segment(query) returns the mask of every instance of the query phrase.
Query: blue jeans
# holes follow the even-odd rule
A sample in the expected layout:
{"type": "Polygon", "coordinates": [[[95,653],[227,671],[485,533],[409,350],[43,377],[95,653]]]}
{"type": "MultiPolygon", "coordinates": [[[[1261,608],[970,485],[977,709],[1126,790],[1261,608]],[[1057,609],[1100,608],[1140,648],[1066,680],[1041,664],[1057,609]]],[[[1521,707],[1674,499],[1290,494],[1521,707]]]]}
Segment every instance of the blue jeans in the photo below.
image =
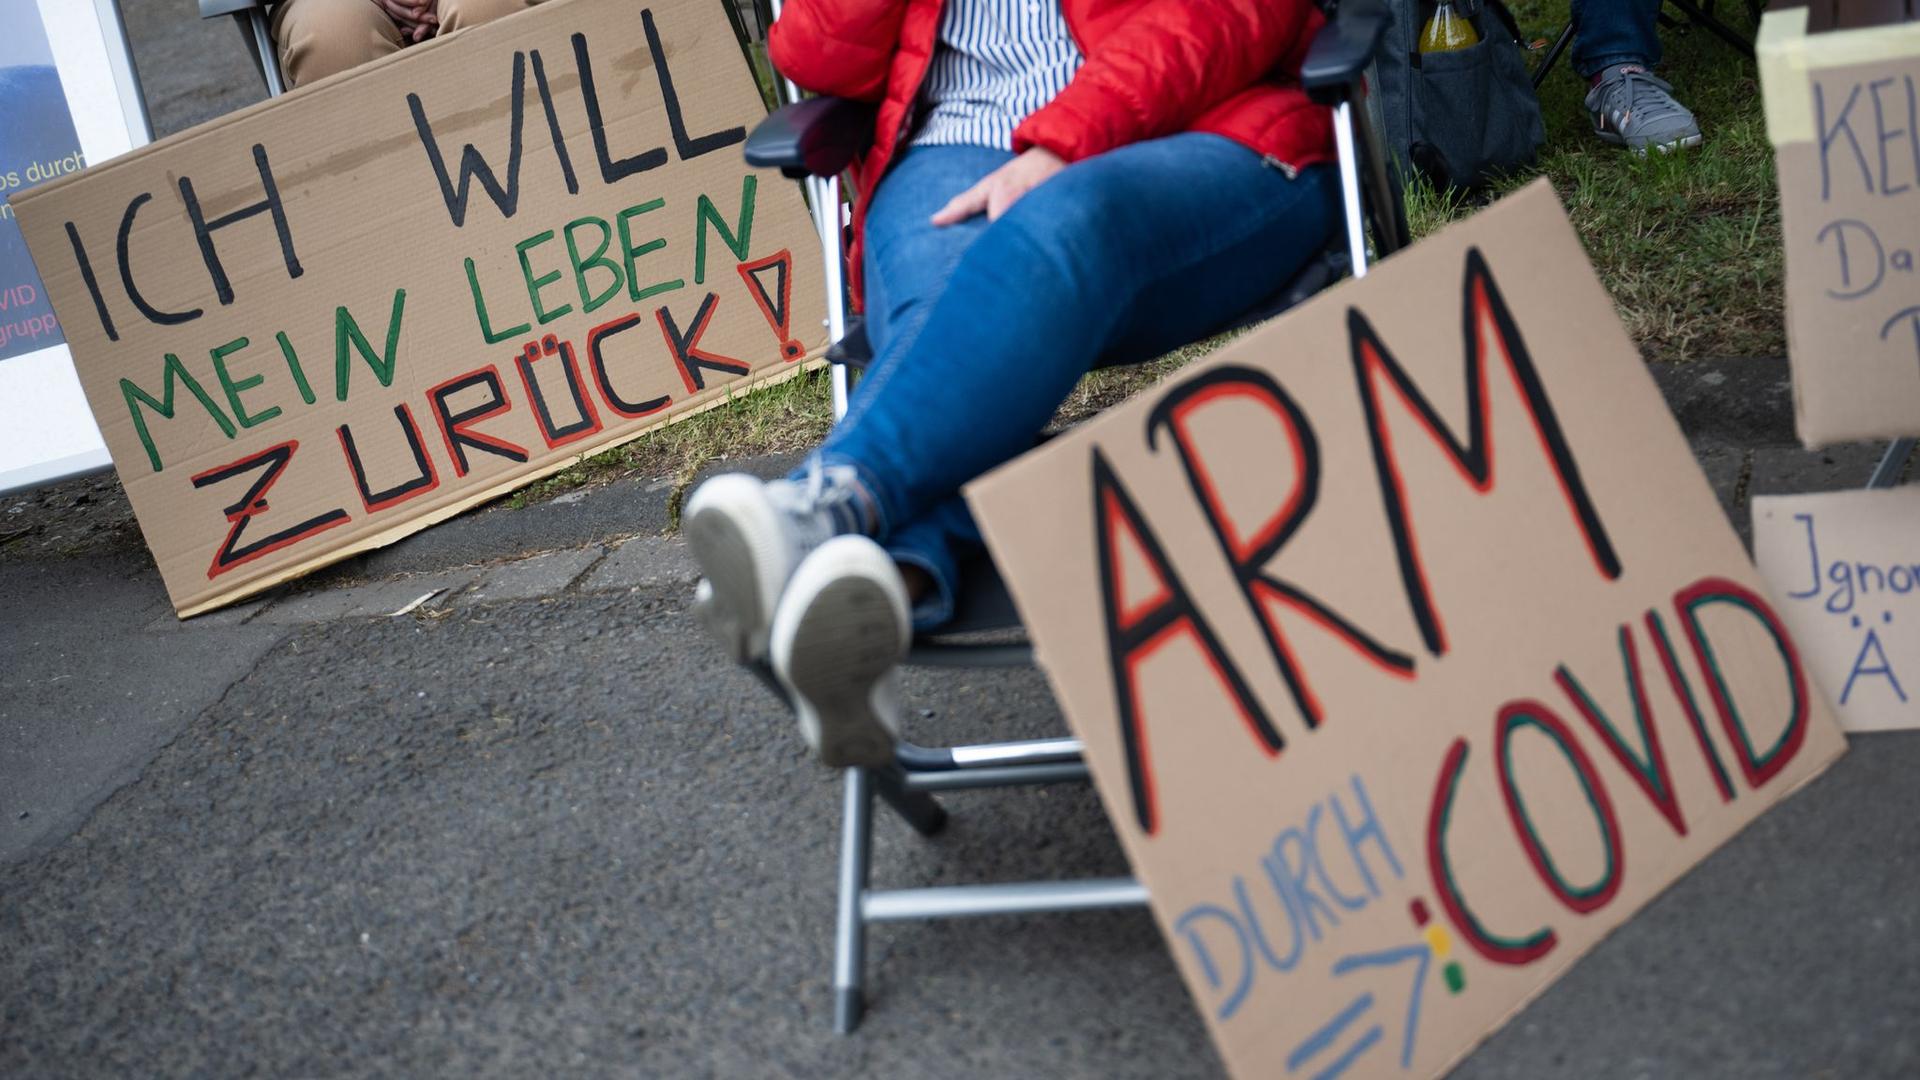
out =
{"type": "Polygon", "coordinates": [[[897,561],[926,570],[936,587],[913,612],[917,628],[932,628],[951,618],[958,564],[983,550],[980,533],[958,491],[964,483],[1027,450],[1081,377],[1101,358],[1148,359],[1202,337],[1277,290],[1328,242],[1338,215],[1338,184],[1330,166],[1309,167],[1294,178],[1225,137],[1188,133],[1132,145],[1073,164],[1028,193],[992,224],[983,215],[945,228],[928,223],[935,210],[1013,157],[1008,151],[969,146],[924,146],[905,151],[872,195],[866,215],[865,318],[875,356],[843,419],[817,453],[824,464],[852,466],[875,511],[874,533],[897,561]]]}
{"type": "Polygon", "coordinates": [[[1606,68],[1621,64],[1641,64],[1652,68],[1661,60],[1661,45],[1657,32],[1657,17],[1662,0],[1572,0],[1572,14],[1575,36],[1572,48],[1572,63],[1582,78],[1591,78],[1606,68]]]}

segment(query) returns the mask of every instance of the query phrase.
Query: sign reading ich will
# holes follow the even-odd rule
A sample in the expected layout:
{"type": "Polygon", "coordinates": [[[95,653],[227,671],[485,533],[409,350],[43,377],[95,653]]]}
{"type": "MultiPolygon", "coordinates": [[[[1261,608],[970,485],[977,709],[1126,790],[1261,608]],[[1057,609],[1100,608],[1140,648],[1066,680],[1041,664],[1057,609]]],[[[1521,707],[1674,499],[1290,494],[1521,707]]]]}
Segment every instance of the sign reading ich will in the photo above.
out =
{"type": "Polygon", "coordinates": [[[742,164],[740,145],[765,108],[723,10],[697,0],[558,0],[325,80],[20,197],[17,214],[72,348],[79,377],[177,610],[191,615],[411,532],[755,383],[790,374],[825,344],[816,319],[794,314],[823,310],[815,237],[796,187],[742,164]]]}
{"type": "Polygon", "coordinates": [[[1809,680],[1796,641],[1760,582],[1544,180],[1244,336],[1158,387],[975,483],[968,493],[1185,979],[1236,1077],[1431,1076],[1441,1073],[1684,872],[1844,751],[1844,740],[1809,680]]]}

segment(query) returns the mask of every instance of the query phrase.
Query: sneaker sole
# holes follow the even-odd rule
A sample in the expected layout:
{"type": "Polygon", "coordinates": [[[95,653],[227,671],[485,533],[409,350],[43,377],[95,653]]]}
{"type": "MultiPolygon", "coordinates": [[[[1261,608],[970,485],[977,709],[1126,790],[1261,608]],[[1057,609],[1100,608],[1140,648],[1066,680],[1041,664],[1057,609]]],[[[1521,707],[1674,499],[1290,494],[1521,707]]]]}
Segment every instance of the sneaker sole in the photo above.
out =
{"type": "Polygon", "coordinates": [[[776,511],[766,504],[756,481],[745,477],[740,484],[725,476],[713,479],[696,492],[682,527],[690,550],[711,586],[711,597],[703,612],[703,622],[736,662],[752,662],[765,659],[774,603],[786,574],[782,549],[784,539],[776,511]]]}
{"type": "Polygon", "coordinates": [[[1697,133],[1664,143],[1655,144],[1651,143],[1634,146],[1630,145],[1626,139],[1611,131],[1595,130],[1594,134],[1603,141],[1612,145],[1627,149],[1633,153],[1644,155],[1651,151],[1666,153],[1699,146],[1703,141],[1703,134],[1697,133]]]}
{"type": "Polygon", "coordinates": [[[827,583],[814,595],[789,632],[783,625],[780,637],[787,647],[777,651],[776,668],[793,693],[801,725],[824,763],[834,767],[881,766],[893,760],[893,736],[874,701],[878,683],[899,665],[905,633],[893,600],[879,583],[854,575],[827,583]]]}
{"type": "Polygon", "coordinates": [[[1677,140],[1642,148],[1641,152],[1645,153],[1649,149],[1665,153],[1669,153],[1677,150],[1690,148],[1698,146],[1703,142],[1703,134],[1694,134],[1677,140]]]}

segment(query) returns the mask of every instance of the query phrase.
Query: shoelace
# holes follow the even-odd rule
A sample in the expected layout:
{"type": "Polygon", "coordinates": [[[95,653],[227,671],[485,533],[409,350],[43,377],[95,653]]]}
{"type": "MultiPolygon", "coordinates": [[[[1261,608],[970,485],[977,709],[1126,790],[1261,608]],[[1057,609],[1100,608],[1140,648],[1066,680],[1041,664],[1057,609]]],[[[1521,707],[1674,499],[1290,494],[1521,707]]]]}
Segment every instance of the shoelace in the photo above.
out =
{"type": "Polygon", "coordinates": [[[1604,100],[1605,112],[1610,116],[1624,116],[1648,123],[1675,117],[1684,113],[1684,109],[1671,95],[1671,84],[1649,73],[1628,71],[1621,74],[1617,83],[1609,88],[1604,100]]]}
{"type": "Polygon", "coordinates": [[[823,514],[834,522],[834,529],[841,532],[866,533],[865,516],[860,505],[865,495],[845,465],[832,467],[846,476],[829,477],[829,467],[823,464],[818,454],[809,455],[806,482],[798,493],[800,506],[795,508],[803,515],[809,517],[823,514]]]}
{"type": "Polygon", "coordinates": [[[806,491],[806,509],[810,512],[818,510],[825,491],[825,469],[818,454],[809,455],[808,480],[806,491]]]}

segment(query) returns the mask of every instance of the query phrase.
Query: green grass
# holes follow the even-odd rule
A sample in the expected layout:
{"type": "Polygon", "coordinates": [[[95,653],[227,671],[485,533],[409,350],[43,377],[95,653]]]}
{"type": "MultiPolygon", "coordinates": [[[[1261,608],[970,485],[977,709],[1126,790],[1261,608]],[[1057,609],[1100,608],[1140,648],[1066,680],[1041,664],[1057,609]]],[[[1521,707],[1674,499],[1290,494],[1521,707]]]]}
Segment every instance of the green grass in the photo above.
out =
{"type": "MultiPolygon", "coordinates": [[[[1583,99],[1586,88],[1565,57],[1539,91],[1549,136],[1537,170],[1508,179],[1500,190],[1515,188],[1541,173],[1552,179],[1627,327],[1649,361],[1682,361],[1704,357],[1775,355],[1784,352],[1781,240],[1772,150],[1767,140],[1754,64],[1704,31],[1662,31],[1666,54],[1660,74],[1673,84],[1676,97],[1694,111],[1706,138],[1702,146],[1676,154],[1631,155],[1591,137],[1583,99]]],[[[1417,186],[1408,192],[1410,222],[1416,238],[1477,208],[1417,186]]],[[[1552,38],[1566,19],[1566,0],[1519,0],[1513,5],[1525,34],[1552,38]]],[[[1751,28],[1730,4],[1720,6],[1733,26],[1750,34],[1751,28]]]]}
{"type": "MultiPolygon", "coordinates": [[[[1491,195],[1496,196],[1544,173],[1554,183],[1628,329],[1650,361],[1675,362],[1701,358],[1784,353],[1781,244],[1772,152],[1767,140],[1753,64],[1703,31],[1662,31],[1667,54],[1661,72],[1699,119],[1706,142],[1685,153],[1637,157],[1594,139],[1582,101],[1586,88],[1565,57],[1540,90],[1548,137],[1538,168],[1506,179],[1491,195]]],[[[822,371],[738,397],[727,404],[584,461],[513,496],[516,506],[628,476],[674,481],[677,494],[705,466],[718,460],[800,450],[818,443],[830,425],[827,376],[822,371]]],[[[1152,364],[1091,373],[1063,405],[1055,423],[1075,423],[1145,388],[1218,345],[1218,340],[1196,344],[1152,364]]],[[[1407,192],[1410,223],[1416,238],[1476,210],[1479,203],[1416,186],[1407,192]]],[[[1516,0],[1513,6],[1525,34],[1551,41],[1566,21],[1567,0],[1516,0]]],[[[763,52],[748,52],[764,92],[771,89],[763,52]]],[[[1743,15],[1727,11],[1734,27],[1751,33],[1743,15]]]]}

